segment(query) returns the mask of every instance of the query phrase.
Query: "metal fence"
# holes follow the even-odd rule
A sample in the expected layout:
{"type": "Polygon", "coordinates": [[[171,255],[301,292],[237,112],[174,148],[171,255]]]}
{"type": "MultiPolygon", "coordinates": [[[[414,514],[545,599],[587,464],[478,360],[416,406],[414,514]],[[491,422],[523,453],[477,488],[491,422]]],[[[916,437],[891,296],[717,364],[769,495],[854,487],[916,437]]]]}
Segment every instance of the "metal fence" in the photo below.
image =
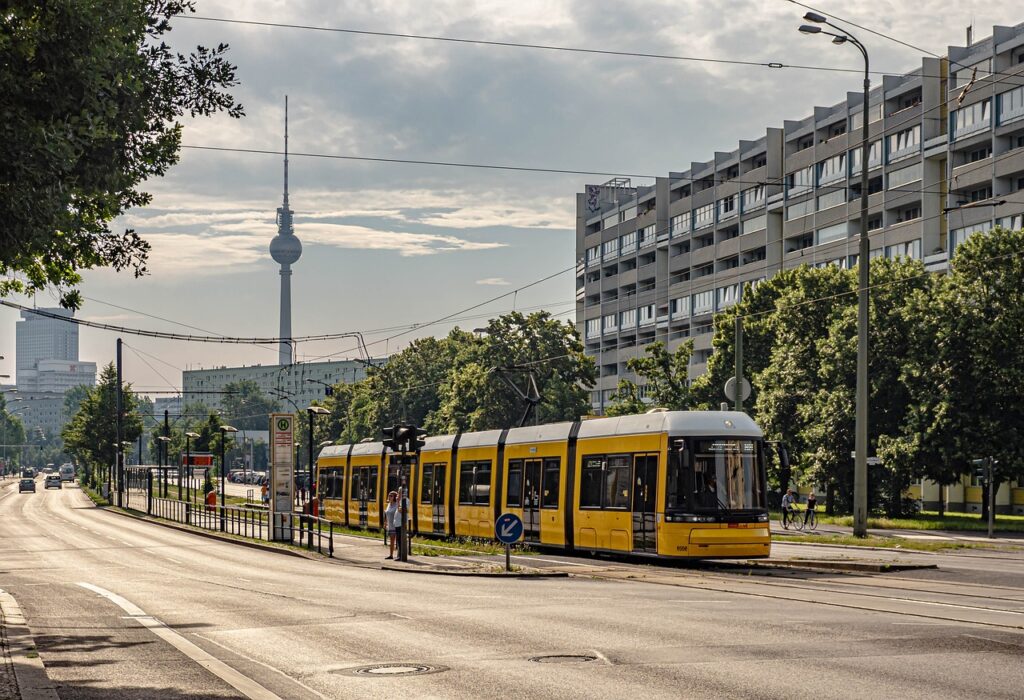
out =
{"type": "Polygon", "coordinates": [[[329,520],[298,512],[278,523],[277,532],[284,537],[275,539],[267,508],[197,503],[186,500],[162,497],[154,489],[159,486],[151,470],[144,468],[126,469],[124,506],[151,516],[194,527],[261,541],[280,541],[333,557],[335,524],[329,520]]]}

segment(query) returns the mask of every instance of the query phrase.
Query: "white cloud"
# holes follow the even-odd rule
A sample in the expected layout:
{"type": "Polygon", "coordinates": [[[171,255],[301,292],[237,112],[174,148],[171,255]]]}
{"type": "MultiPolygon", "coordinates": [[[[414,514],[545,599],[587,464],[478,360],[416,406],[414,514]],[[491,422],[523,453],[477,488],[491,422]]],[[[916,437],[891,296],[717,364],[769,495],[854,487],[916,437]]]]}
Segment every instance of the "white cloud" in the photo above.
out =
{"type": "Polygon", "coordinates": [[[493,286],[509,286],[510,282],[500,277],[493,277],[489,278],[479,279],[474,282],[478,285],[493,286]]]}

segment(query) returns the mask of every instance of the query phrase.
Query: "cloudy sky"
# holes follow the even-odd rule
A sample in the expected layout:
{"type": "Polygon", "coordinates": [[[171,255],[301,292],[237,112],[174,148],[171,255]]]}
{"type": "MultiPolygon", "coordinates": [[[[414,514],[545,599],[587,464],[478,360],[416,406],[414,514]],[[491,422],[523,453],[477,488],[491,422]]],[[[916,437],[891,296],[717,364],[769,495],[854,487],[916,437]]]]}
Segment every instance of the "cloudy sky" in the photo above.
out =
{"type": "MultiPolygon", "coordinates": [[[[786,120],[804,118],[817,105],[835,104],[861,85],[857,74],[531,50],[181,19],[170,36],[176,49],[227,42],[241,82],[236,92],[248,115],[240,121],[224,117],[186,123],[185,145],[281,150],[284,95],[289,95],[292,152],[479,163],[650,175],[686,168],[786,120]]],[[[293,333],[299,335],[360,330],[377,356],[396,350],[418,335],[445,333],[453,324],[431,325],[385,343],[390,328],[426,323],[570,267],[574,260],[574,192],[607,178],[292,157],[290,179],[296,231],[305,246],[293,278],[293,333]]],[[[862,61],[855,50],[796,33],[804,9],[786,0],[518,0],[377,0],[198,0],[198,15],[204,17],[700,57],[858,69],[862,61]]],[[[149,275],[141,279],[101,269],[85,275],[85,318],[144,329],[184,330],[183,325],[227,335],[272,336],[277,332],[278,271],[267,251],[281,194],[281,157],[184,149],[179,166],[147,188],[155,195],[150,208],[130,212],[118,225],[135,227],[153,246],[149,275]]],[[[956,0],[819,0],[808,4],[938,54],[964,41],[965,27],[973,22],[976,37],[990,36],[992,24],[1012,25],[1024,20],[1017,2],[956,0]]],[[[126,379],[153,391],[181,386],[181,368],[276,362],[276,349],[180,343],[127,336],[126,379]]],[[[572,319],[575,279],[568,273],[475,310],[471,316],[542,307],[572,319]]],[[[866,31],[858,31],[879,71],[902,72],[919,67],[921,53],[866,31]]],[[[82,329],[81,358],[105,363],[113,358],[115,333],[82,329]]],[[[14,374],[14,311],[0,308],[0,374],[14,374]]],[[[299,345],[299,359],[353,355],[350,341],[299,345]]],[[[464,329],[482,325],[483,318],[462,318],[464,329]]],[[[51,296],[39,295],[37,305],[53,306],[51,296]]]]}

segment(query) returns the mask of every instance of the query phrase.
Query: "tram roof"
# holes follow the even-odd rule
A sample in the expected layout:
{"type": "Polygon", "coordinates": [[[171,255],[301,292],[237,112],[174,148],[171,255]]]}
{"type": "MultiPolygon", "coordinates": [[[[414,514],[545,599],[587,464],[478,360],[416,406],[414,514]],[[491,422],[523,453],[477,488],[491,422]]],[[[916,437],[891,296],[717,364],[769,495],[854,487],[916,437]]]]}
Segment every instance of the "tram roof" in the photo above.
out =
{"type": "Polygon", "coordinates": [[[460,436],[459,449],[477,447],[497,445],[502,432],[501,430],[491,430],[479,432],[464,433],[460,436]]]}
{"type": "Polygon", "coordinates": [[[742,437],[763,437],[762,431],[747,414],[740,412],[718,411],[660,411],[643,414],[587,420],[582,423],[578,435],[579,439],[655,433],[667,433],[672,436],[693,436],[706,435],[710,436],[735,435],[742,437]]]}
{"type": "Polygon", "coordinates": [[[565,440],[569,437],[573,424],[572,422],[563,422],[550,424],[524,427],[511,429],[508,434],[506,440],[507,445],[558,441],[565,440]]]}

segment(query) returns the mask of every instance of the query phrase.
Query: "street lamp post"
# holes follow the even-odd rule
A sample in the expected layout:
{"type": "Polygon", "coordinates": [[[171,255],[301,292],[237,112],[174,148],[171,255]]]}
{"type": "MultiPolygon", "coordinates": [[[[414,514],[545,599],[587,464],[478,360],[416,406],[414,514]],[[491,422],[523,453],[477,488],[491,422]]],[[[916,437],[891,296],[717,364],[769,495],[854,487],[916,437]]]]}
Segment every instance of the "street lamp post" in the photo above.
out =
{"type": "Polygon", "coordinates": [[[854,491],[853,508],[853,534],[858,537],[865,537],[867,533],[867,466],[869,407],[869,385],[868,370],[869,348],[868,328],[869,320],[870,248],[868,230],[868,163],[870,147],[869,140],[869,96],[870,84],[869,57],[865,46],[847,30],[830,22],[827,17],[815,12],[806,12],[804,19],[815,24],[800,26],[799,31],[806,34],[823,34],[833,37],[832,42],[837,45],[849,43],[858,48],[864,59],[862,126],[860,216],[860,233],[858,259],[858,327],[856,389],[854,491]],[[840,33],[825,31],[819,25],[826,25],[840,33]]]}
{"type": "Polygon", "coordinates": [[[226,528],[225,511],[226,467],[225,459],[226,445],[226,433],[237,433],[238,429],[229,425],[221,425],[219,428],[222,437],[221,444],[220,477],[220,530],[224,532],[226,528]]]}
{"type": "MultiPolygon", "coordinates": [[[[188,474],[188,488],[193,490],[188,491],[195,494],[196,486],[193,476],[193,467],[191,467],[191,440],[199,437],[199,433],[195,433],[188,430],[185,431],[185,468],[188,474]]],[[[181,485],[179,481],[178,488],[178,493],[181,494],[181,485]]],[[[189,497],[188,500],[194,500],[189,497]]]]}
{"type": "Polygon", "coordinates": [[[313,513],[312,505],[315,491],[314,482],[314,423],[316,415],[326,415],[330,413],[325,407],[310,405],[306,410],[308,415],[309,429],[309,441],[308,488],[307,511],[311,516],[313,513]]]}

